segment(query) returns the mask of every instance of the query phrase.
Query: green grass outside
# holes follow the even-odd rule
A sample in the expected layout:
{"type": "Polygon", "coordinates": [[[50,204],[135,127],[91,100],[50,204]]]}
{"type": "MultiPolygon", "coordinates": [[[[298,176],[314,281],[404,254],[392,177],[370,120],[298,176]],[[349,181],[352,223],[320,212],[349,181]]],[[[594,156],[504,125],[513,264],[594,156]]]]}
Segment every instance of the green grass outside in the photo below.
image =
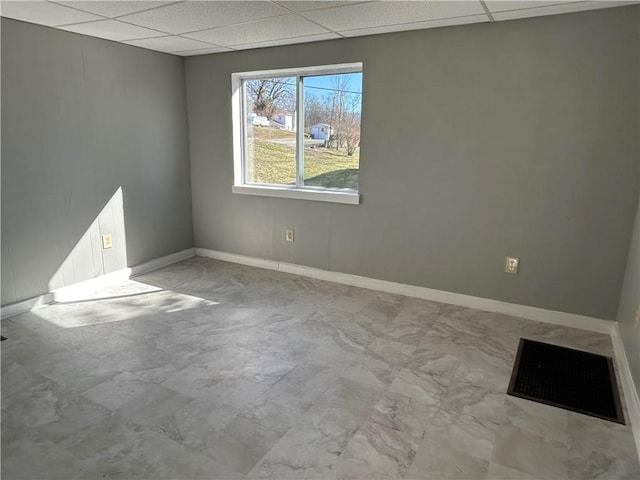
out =
{"type": "MultiPolygon", "coordinates": [[[[249,143],[249,153],[254,155],[253,172],[249,171],[249,176],[255,183],[282,184],[295,184],[295,147],[274,143],[270,140],[296,137],[295,133],[268,128],[261,128],[255,127],[253,141],[249,143]]],[[[359,148],[350,158],[344,149],[339,150],[317,147],[304,149],[305,185],[319,186],[331,188],[340,188],[357,189],[358,182],[359,148]]]]}

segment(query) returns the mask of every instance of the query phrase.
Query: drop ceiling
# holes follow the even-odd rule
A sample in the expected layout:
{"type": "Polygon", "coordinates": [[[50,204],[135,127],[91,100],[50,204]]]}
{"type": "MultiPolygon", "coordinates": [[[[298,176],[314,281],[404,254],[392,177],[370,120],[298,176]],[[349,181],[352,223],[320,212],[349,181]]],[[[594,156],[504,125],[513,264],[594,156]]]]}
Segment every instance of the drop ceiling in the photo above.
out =
{"type": "Polygon", "coordinates": [[[489,22],[572,12],[640,3],[636,1],[507,1],[503,0],[465,1],[432,0],[428,1],[284,1],[102,1],[0,1],[0,15],[6,17],[182,56],[187,56],[385,33],[474,23],[489,22]]]}

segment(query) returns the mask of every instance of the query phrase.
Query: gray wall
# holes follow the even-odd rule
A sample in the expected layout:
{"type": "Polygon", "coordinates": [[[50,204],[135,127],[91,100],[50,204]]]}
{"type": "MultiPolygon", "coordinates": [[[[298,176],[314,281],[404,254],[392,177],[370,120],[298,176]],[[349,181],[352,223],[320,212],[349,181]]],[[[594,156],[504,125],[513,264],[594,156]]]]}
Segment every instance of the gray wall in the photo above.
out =
{"type": "Polygon", "coordinates": [[[639,201],[634,224],[633,233],[629,250],[626,271],[620,299],[617,318],[636,389],[640,395],[640,325],[635,323],[636,312],[640,310],[640,201],[639,201]]]}
{"type": "Polygon", "coordinates": [[[616,314],[638,194],[639,8],[635,6],[542,18],[403,33],[188,58],[186,66],[195,246],[279,260],[321,268],[613,320],[616,314]],[[364,202],[358,206],[247,196],[231,193],[232,175],[231,72],[364,61],[364,81],[360,187],[364,202]],[[513,276],[502,273],[505,255],[521,257],[521,274],[513,276]],[[284,227],[296,228],[296,243],[289,244],[284,241],[284,227]]]}
{"type": "MultiPolygon", "coordinates": [[[[617,319],[625,348],[636,390],[640,397],[640,323],[636,323],[636,315],[640,315],[640,199],[639,197],[628,254],[624,279],[621,292],[617,315],[617,319]]],[[[638,103],[638,114],[640,117],[640,103],[638,103]]],[[[640,149],[637,156],[640,164],[640,149]]],[[[640,136],[640,126],[637,134],[640,136]]],[[[637,88],[640,92],[640,83],[637,88]]]]}
{"type": "Polygon", "coordinates": [[[50,288],[73,283],[193,246],[185,89],[183,60],[178,57],[2,18],[2,151],[2,305],[44,293],[50,288]],[[100,245],[100,233],[113,233],[114,249],[103,252],[100,245]]]}

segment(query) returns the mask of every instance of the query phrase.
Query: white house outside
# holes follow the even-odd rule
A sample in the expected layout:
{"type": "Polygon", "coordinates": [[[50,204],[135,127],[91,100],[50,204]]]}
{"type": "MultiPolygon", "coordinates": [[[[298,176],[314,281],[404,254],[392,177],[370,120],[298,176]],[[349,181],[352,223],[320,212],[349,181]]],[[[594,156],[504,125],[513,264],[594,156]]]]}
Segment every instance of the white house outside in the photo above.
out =
{"type": "Polygon", "coordinates": [[[279,127],[285,130],[292,131],[296,130],[296,113],[278,113],[271,116],[271,121],[275,123],[279,127]]]}
{"type": "Polygon", "coordinates": [[[334,131],[329,124],[323,123],[318,123],[311,127],[310,135],[312,139],[325,140],[329,140],[334,131]]]}

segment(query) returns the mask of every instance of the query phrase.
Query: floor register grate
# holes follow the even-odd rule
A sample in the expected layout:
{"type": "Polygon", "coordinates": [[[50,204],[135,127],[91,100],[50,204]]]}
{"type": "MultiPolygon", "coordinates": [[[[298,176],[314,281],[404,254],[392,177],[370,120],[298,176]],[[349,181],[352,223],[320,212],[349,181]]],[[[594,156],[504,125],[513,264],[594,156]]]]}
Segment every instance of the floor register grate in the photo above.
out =
{"type": "Polygon", "coordinates": [[[605,356],[521,338],[507,394],[622,424],[624,421],[612,359],[605,356]]]}

